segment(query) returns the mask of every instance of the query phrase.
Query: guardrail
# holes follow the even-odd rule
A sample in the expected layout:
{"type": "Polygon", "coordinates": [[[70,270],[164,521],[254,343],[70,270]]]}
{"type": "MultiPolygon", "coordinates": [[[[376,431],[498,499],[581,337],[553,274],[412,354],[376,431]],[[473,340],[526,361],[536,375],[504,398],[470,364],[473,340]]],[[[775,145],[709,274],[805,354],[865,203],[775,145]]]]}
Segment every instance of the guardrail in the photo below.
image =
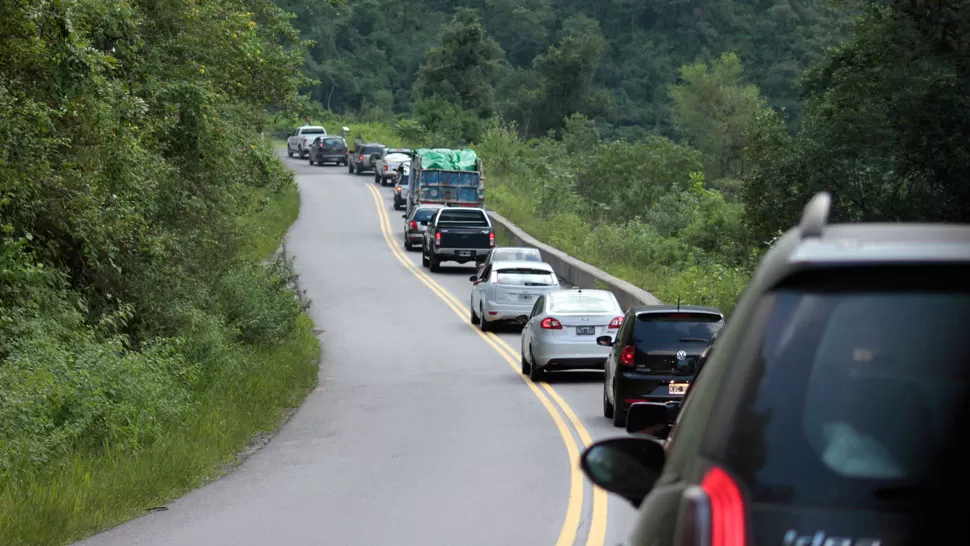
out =
{"type": "Polygon", "coordinates": [[[624,310],[641,305],[657,305],[663,303],[650,293],[575,258],[557,249],[539,241],[496,212],[489,209],[488,213],[491,218],[494,229],[499,235],[503,235],[513,241],[514,246],[525,246],[538,248],[545,261],[551,265],[560,277],[574,287],[583,288],[598,288],[612,291],[624,310]]]}

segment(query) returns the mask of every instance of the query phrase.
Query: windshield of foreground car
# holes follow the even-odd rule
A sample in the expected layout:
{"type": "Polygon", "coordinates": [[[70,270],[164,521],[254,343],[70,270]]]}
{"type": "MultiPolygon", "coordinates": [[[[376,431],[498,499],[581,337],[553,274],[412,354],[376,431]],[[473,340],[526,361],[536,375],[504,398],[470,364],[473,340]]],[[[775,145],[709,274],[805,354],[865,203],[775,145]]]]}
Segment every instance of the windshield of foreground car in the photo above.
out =
{"type": "Polygon", "coordinates": [[[523,261],[540,262],[542,261],[538,250],[506,249],[496,249],[492,251],[492,261],[523,261]]]}
{"type": "Polygon", "coordinates": [[[729,446],[729,462],[751,487],[754,502],[794,503],[830,506],[870,507],[877,503],[907,503],[913,498],[902,493],[921,479],[948,434],[949,416],[967,391],[970,374],[970,345],[964,341],[970,318],[970,296],[965,285],[954,293],[943,290],[944,278],[926,272],[922,291],[912,283],[880,289],[871,285],[884,279],[874,276],[862,280],[860,290],[787,289],[776,292],[766,304],[772,308],[761,343],[758,365],[736,421],[734,437],[745,439],[729,446]]]}

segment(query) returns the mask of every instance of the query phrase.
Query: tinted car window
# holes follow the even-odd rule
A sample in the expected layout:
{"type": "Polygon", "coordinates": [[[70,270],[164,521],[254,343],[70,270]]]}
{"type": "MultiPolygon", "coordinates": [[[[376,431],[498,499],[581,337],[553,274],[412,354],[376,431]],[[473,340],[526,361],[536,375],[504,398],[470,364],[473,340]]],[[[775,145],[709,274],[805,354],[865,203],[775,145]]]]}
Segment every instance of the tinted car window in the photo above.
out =
{"type": "Polygon", "coordinates": [[[534,286],[550,286],[554,284],[553,274],[545,270],[535,269],[513,268],[505,268],[497,270],[497,283],[503,285],[534,286]]]}
{"type": "Polygon", "coordinates": [[[381,152],[382,148],[378,147],[366,146],[361,149],[360,155],[368,156],[377,153],[381,152]]]}
{"type": "Polygon", "coordinates": [[[492,251],[492,261],[522,261],[541,262],[541,258],[538,251],[533,251],[506,249],[497,249],[492,251]]]}
{"type": "Polygon", "coordinates": [[[434,216],[438,209],[429,209],[417,209],[414,214],[412,219],[421,222],[426,222],[431,220],[434,216]]]}
{"type": "Polygon", "coordinates": [[[340,138],[324,138],[323,141],[323,146],[326,148],[341,148],[346,147],[344,140],[340,138]]]}
{"type": "Polygon", "coordinates": [[[676,349],[688,345],[702,349],[723,326],[724,322],[720,316],[707,313],[674,312],[676,313],[643,313],[638,315],[634,331],[634,343],[641,352],[676,349]]]}
{"type": "Polygon", "coordinates": [[[310,135],[325,134],[325,130],[321,128],[306,128],[302,129],[301,134],[306,135],[310,135]]]}
{"type": "Polygon", "coordinates": [[[404,154],[409,155],[413,152],[409,149],[399,148],[392,148],[387,150],[386,155],[397,154],[404,154]]]}
{"type": "MultiPolygon", "coordinates": [[[[766,502],[861,507],[912,502],[914,496],[911,487],[918,483],[949,434],[950,416],[966,391],[970,365],[970,345],[965,340],[966,325],[970,323],[970,296],[964,283],[958,293],[939,291],[940,278],[925,279],[934,290],[919,291],[911,285],[891,290],[856,290],[788,289],[775,292],[765,304],[773,308],[763,334],[755,374],[742,401],[732,437],[745,439],[731,442],[727,456],[731,466],[750,486],[755,502],[766,502]]],[[[864,281],[871,285],[877,277],[864,281]]]]}

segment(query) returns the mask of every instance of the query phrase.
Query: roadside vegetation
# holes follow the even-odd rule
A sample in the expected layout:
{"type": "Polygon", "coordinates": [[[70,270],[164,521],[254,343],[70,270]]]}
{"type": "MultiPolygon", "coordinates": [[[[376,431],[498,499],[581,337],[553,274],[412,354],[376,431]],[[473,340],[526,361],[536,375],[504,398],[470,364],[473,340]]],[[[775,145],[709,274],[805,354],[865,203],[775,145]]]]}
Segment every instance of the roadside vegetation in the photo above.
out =
{"type": "Polygon", "coordinates": [[[272,256],[300,207],[294,182],[275,151],[259,135],[267,126],[266,108],[291,105],[303,80],[298,67],[304,46],[283,12],[263,0],[163,3],[120,0],[82,0],[63,2],[3,2],[0,6],[0,129],[5,143],[0,154],[0,545],[62,544],[136,516],[218,476],[257,435],[272,431],[315,384],[319,346],[288,261],[272,256]]]}
{"type": "MultiPolygon", "coordinates": [[[[467,9],[471,2],[453,2],[447,10],[438,2],[363,1],[316,7],[288,0],[276,3],[297,13],[302,35],[315,41],[304,69],[315,80],[301,113],[331,126],[350,126],[353,134],[390,145],[475,147],[486,162],[486,203],[539,239],[652,292],[663,301],[713,305],[729,313],[763,253],[782,231],[796,224],[804,205],[816,191],[829,190],[834,198],[833,221],[970,221],[970,159],[965,144],[970,136],[969,3],[952,0],[927,5],[899,0],[850,0],[839,3],[717,0],[704,9],[655,11],[640,4],[488,0],[480,10],[467,9]],[[383,32],[400,26],[408,32],[383,32]]],[[[277,131],[291,130],[297,121],[282,115],[273,123],[277,131]]]]}

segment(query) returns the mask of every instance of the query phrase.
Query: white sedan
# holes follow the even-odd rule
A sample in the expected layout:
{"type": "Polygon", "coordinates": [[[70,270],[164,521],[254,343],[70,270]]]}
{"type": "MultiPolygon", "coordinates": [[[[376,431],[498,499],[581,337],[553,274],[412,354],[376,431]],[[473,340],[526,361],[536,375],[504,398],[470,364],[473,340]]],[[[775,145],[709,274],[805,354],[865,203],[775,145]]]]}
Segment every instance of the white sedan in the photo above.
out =
{"type": "Polygon", "coordinates": [[[606,335],[615,337],[623,322],[623,311],[615,296],[610,291],[590,289],[566,289],[546,294],[538,299],[521,335],[522,374],[528,374],[534,380],[540,380],[548,370],[591,369],[603,369],[611,349],[597,344],[597,338],[606,335]]]}
{"type": "Polygon", "coordinates": [[[469,277],[474,284],[471,294],[470,308],[471,322],[480,326],[482,331],[488,331],[495,322],[512,322],[525,323],[537,298],[549,292],[560,289],[558,278],[551,266],[546,263],[526,261],[496,261],[487,265],[477,274],[469,277]]]}

